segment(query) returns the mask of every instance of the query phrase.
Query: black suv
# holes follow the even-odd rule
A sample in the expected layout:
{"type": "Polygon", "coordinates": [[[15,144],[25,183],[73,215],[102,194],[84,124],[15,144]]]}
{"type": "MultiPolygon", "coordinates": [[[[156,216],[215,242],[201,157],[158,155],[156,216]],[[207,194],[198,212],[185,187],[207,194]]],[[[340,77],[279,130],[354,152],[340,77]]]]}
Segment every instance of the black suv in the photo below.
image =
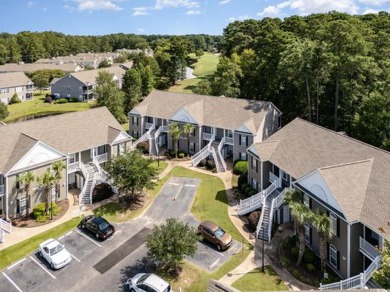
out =
{"type": "Polygon", "coordinates": [[[85,230],[86,229],[91,232],[99,239],[105,239],[111,235],[115,233],[115,227],[112,225],[102,217],[101,216],[97,217],[96,217],[92,215],[89,215],[84,218],[83,219],[80,223],[81,228],[85,230]]]}

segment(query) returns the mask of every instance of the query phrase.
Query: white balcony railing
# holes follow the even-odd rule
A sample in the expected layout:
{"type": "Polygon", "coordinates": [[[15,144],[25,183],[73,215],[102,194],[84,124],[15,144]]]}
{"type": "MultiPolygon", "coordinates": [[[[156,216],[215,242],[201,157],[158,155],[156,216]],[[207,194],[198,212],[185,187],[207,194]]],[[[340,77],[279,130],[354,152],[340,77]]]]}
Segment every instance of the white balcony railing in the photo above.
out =
{"type": "Polygon", "coordinates": [[[162,127],[162,132],[163,132],[167,133],[169,130],[168,126],[160,126],[161,129],[162,127]]]}
{"type": "Polygon", "coordinates": [[[80,168],[80,162],[73,162],[75,163],[68,164],[67,168],[68,172],[68,173],[72,173],[78,171],[80,168]]]}
{"type": "Polygon", "coordinates": [[[274,181],[279,180],[279,177],[274,174],[275,173],[269,172],[269,182],[273,183],[274,181]]]}
{"type": "Polygon", "coordinates": [[[0,195],[4,194],[4,185],[0,185],[0,195]]]}
{"type": "Polygon", "coordinates": [[[0,230],[1,230],[9,234],[11,233],[12,225],[11,223],[0,218],[0,230]]]}
{"type": "Polygon", "coordinates": [[[224,137],[225,139],[225,144],[233,145],[234,143],[234,142],[233,138],[229,137],[224,137]]]}
{"type": "Polygon", "coordinates": [[[98,155],[94,156],[94,157],[97,161],[99,163],[103,163],[107,161],[108,161],[108,154],[106,153],[105,153],[98,155]]]}
{"type": "Polygon", "coordinates": [[[211,139],[214,135],[215,134],[209,133],[203,133],[203,139],[206,140],[211,140],[211,139]]]}
{"type": "Polygon", "coordinates": [[[359,239],[359,243],[360,251],[364,253],[366,255],[371,258],[371,260],[375,259],[376,257],[380,256],[380,253],[377,248],[376,248],[371,244],[364,239],[365,238],[360,237],[359,239]]]}
{"type": "Polygon", "coordinates": [[[153,125],[155,124],[151,123],[146,123],[146,129],[148,129],[153,125]]]}

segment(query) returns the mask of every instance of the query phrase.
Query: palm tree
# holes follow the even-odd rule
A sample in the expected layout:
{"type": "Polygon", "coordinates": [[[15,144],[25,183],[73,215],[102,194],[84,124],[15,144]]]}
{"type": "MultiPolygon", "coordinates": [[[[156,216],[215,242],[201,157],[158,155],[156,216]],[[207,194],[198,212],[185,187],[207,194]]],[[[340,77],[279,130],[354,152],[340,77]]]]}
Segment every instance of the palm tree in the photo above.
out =
{"type": "Polygon", "coordinates": [[[61,173],[64,168],[65,170],[65,165],[63,161],[57,161],[52,164],[52,168],[54,173],[55,183],[55,190],[56,194],[55,195],[55,199],[56,203],[57,203],[60,190],[60,185],[59,183],[62,178],[61,173]]]}
{"type": "Polygon", "coordinates": [[[305,223],[310,223],[313,219],[313,213],[307,206],[302,203],[302,194],[297,191],[292,191],[286,193],[285,199],[289,206],[292,215],[294,219],[295,227],[297,234],[299,246],[299,252],[297,261],[296,266],[301,264],[306,245],[305,238],[305,223]]]}
{"type": "Polygon", "coordinates": [[[329,216],[325,213],[320,211],[321,210],[316,209],[314,213],[313,220],[313,224],[314,226],[317,230],[319,238],[319,250],[321,262],[321,269],[322,273],[324,271],[325,263],[327,255],[327,240],[332,237],[331,221],[329,216]]]}
{"type": "Polygon", "coordinates": [[[191,137],[193,132],[195,128],[196,127],[192,124],[188,123],[186,123],[183,128],[183,133],[187,135],[188,149],[188,157],[190,154],[189,155],[190,148],[190,137],[191,137]]]}
{"type": "Polygon", "coordinates": [[[169,124],[169,134],[170,134],[174,144],[175,157],[177,158],[178,146],[178,142],[180,138],[180,136],[182,132],[178,124],[174,122],[169,124]]]}
{"type": "Polygon", "coordinates": [[[30,215],[29,214],[29,193],[31,185],[35,178],[34,174],[31,172],[29,171],[24,173],[19,176],[19,182],[21,182],[23,184],[26,198],[26,216],[30,215]]]}
{"type": "Polygon", "coordinates": [[[37,181],[40,186],[42,189],[45,195],[46,201],[45,211],[48,216],[49,214],[49,203],[51,199],[50,193],[51,191],[52,186],[55,182],[55,178],[50,169],[49,169],[45,171],[41,176],[37,177],[37,181]]]}

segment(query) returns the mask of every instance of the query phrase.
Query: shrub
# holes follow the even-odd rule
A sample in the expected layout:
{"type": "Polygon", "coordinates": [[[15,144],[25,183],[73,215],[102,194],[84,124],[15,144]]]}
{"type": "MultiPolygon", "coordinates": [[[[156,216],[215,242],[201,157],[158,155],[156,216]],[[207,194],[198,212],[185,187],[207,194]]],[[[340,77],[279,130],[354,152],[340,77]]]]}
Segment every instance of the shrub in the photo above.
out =
{"type": "MultiPolygon", "coordinates": [[[[36,221],[41,223],[44,222],[49,219],[50,215],[50,210],[51,204],[49,204],[49,215],[46,215],[45,210],[45,203],[39,203],[41,204],[37,204],[33,209],[33,215],[36,220],[36,221]]],[[[52,204],[53,208],[53,216],[55,216],[59,213],[60,209],[57,204],[53,202],[52,204]]]]}
{"type": "Polygon", "coordinates": [[[290,260],[286,257],[282,257],[281,260],[282,265],[285,267],[287,267],[291,265],[290,260]]]}
{"type": "Polygon", "coordinates": [[[234,165],[233,172],[234,174],[239,175],[243,174],[247,172],[247,161],[239,161],[234,165]]]}
{"type": "Polygon", "coordinates": [[[139,142],[136,147],[138,149],[143,153],[148,153],[149,149],[149,143],[146,141],[141,141],[143,142],[139,142]]]}
{"type": "Polygon", "coordinates": [[[241,174],[238,178],[238,186],[240,189],[241,185],[242,185],[248,182],[248,178],[246,174],[241,174]]]}
{"type": "Polygon", "coordinates": [[[182,154],[184,155],[183,158],[185,155],[186,154],[185,151],[181,150],[178,150],[178,153],[179,157],[181,153],[182,154]]]}
{"type": "Polygon", "coordinates": [[[309,263],[307,263],[305,267],[306,267],[306,269],[309,273],[313,273],[315,270],[315,266],[313,264],[309,263]]]}
{"type": "Polygon", "coordinates": [[[207,169],[211,170],[215,168],[215,162],[212,160],[207,160],[207,164],[206,165],[207,169]]]}
{"type": "Polygon", "coordinates": [[[61,98],[57,100],[56,99],[55,104],[61,104],[68,103],[68,99],[64,98],[61,98]]]}
{"type": "Polygon", "coordinates": [[[198,166],[201,167],[207,166],[206,165],[207,161],[205,160],[207,159],[203,159],[199,162],[198,166]]]}
{"type": "Polygon", "coordinates": [[[292,274],[296,279],[300,279],[300,272],[298,270],[294,269],[292,272],[292,274]]]}
{"type": "Polygon", "coordinates": [[[16,93],[12,96],[12,97],[9,102],[9,104],[12,104],[21,103],[21,101],[16,93]]]}
{"type": "Polygon", "coordinates": [[[247,196],[248,194],[248,198],[249,197],[253,196],[257,193],[255,189],[251,189],[248,193],[247,196]]]}
{"type": "Polygon", "coordinates": [[[306,249],[303,255],[303,261],[306,263],[314,263],[315,259],[316,259],[316,255],[312,250],[306,249]]]}
{"type": "Polygon", "coordinates": [[[178,156],[180,158],[184,158],[185,157],[185,153],[179,153],[178,156]]]}
{"type": "Polygon", "coordinates": [[[251,212],[248,217],[248,227],[251,231],[255,231],[257,227],[257,226],[261,213],[261,212],[257,210],[252,212],[251,212]]]}
{"type": "Polygon", "coordinates": [[[292,247],[290,250],[291,256],[295,258],[297,258],[299,253],[299,251],[298,247],[292,247]]]}
{"type": "Polygon", "coordinates": [[[69,102],[79,102],[79,98],[75,97],[71,97],[73,98],[69,98],[69,102]]]}
{"type": "Polygon", "coordinates": [[[245,195],[248,197],[249,197],[249,193],[254,189],[252,187],[248,185],[244,190],[245,195]]]}
{"type": "Polygon", "coordinates": [[[243,193],[245,190],[249,185],[250,184],[245,183],[241,185],[240,189],[243,193]]]}

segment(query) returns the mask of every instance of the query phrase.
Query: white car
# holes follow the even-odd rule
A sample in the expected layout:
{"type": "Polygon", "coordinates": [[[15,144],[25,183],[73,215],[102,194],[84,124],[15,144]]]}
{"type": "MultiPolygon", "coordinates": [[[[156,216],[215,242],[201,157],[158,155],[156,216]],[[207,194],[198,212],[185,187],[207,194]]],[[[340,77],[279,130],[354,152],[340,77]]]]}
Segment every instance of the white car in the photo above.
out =
{"type": "Polygon", "coordinates": [[[126,283],[127,284],[130,291],[137,292],[149,291],[156,292],[170,292],[172,291],[170,285],[164,280],[158,276],[154,274],[148,273],[149,274],[143,273],[138,273],[140,274],[136,274],[133,278],[128,279],[126,283]]]}
{"type": "Polygon", "coordinates": [[[51,238],[45,241],[39,245],[39,252],[40,256],[44,258],[50,265],[52,269],[59,269],[70,263],[72,258],[69,252],[65,249],[63,245],[56,240],[51,238]]]}

